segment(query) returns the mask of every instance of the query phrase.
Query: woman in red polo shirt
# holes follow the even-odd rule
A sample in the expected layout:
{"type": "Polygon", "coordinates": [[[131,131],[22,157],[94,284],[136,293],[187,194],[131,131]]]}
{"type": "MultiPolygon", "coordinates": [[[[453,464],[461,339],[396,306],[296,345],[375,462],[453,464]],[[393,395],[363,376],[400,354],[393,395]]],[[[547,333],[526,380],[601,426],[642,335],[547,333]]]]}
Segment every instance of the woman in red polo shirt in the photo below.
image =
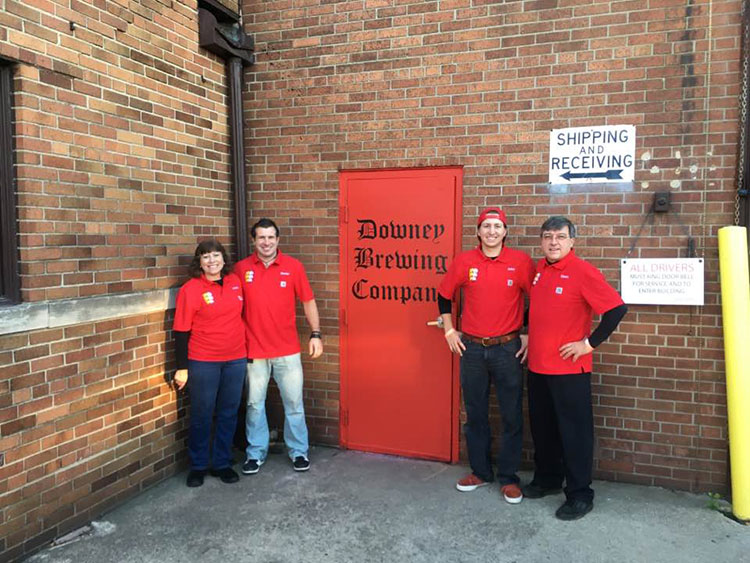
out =
{"type": "Polygon", "coordinates": [[[198,245],[189,268],[191,279],[182,286],[178,294],[173,329],[175,335],[177,370],[173,381],[180,390],[187,384],[190,398],[191,408],[188,448],[191,468],[187,478],[187,487],[200,487],[209,468],[209,447],[212,421],[215,413],[216,421],[210,473],[226,483],[235,483],[240,478],[232,468],[232,444],[247,365],[245,331],[242,319],[243,291],[239,278],[232,273],[227,254],[223,246],[215,240],[207,240],[198,245]]]}

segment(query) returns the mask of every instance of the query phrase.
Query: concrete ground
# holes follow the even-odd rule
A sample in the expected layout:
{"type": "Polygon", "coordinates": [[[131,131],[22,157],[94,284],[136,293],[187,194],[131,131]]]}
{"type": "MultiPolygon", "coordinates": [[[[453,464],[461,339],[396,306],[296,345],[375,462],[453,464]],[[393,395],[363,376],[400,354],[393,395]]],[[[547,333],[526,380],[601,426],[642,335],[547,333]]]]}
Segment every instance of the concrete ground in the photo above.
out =
{"type": "Polygon", "coordinates": [[[209,476],[201,488],[190,489],[185,486],[185,472],[160,484],[93,523],[91,531],[66,544],[39,552],[27,561],[38,563],[132,563],[239,562],[243,563],[382,562],[434,563],[449,562],[631,562],[635,563],[750,562],[750,526],[744,526],[707,507],[708,497],[650,487],[596,481],[595,509],[581,521],[561,522],[553,514],[563,500],[562,494],[511,506],[502,500],[497,485],[462,494],[455,489],[455,481],[466,473],[467,467],[327,448],[312,448],[310,472],[295,473],[285,455],[272,454],[256,476],[242,476],[238,484],[227,485],[209,476]]]}

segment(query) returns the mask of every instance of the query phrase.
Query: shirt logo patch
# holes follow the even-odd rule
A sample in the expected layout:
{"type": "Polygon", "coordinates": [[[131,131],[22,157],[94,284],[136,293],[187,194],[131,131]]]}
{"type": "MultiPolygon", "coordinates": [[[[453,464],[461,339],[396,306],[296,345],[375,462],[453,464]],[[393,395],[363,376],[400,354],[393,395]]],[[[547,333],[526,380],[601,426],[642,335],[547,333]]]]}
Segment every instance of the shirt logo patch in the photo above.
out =
{"type": "Polygon", "coordinates": [[[507,269],[507,271],[515,271],[516,269],[515,267],[511,266],[510,265],[507,269]]]}
{"type": "Polygon", "coordinates": [[[202,297],[205,303],[211,305],[209,304],[214,304],[215,300],[214,301],[214,297],[211,292],[206,292],[202,294],[202,297]]]}
{"type": "Polygon", "coordinates": [[[512,279],[508,279],[507,282],[507,286],[509,287],[513,286],[513,281],[512,279]]]}
{"type": "Polygon", "coordinates": [[[560,277],[562,279],[569,279],[569,275],[563,274],[561,274],[560,277]]]}
{"type": "Polygon", "coordinates": [[[473,282],[477,281],[478,277],[479,269],[477,268],[470,268],[468,274],[469,276],[469,280],[473,282]]]}
{"type": "Polygon", "coordinates": [[[287,282],[282,280],[281,282],[280,280],[280,287],[284,288],[285,287],[287,286],[287,282]]]}
{"type": "Polygon", "coordinates": [[[537,272],[533,280],[532,285],[536,285],[539,279],[541,274],[537,272]]]}
{"type": "Polygon", "coordinates": [[[250,270],[248,270],[245,274],[245,281],[248,283],[252,283],[253,281],[254,275],[254,271],[250,270]]]}
{"type": "Polygon", "coordinates": [[[561,287],[556,287],[555,289],[555,293],[559,295],[561,295],[563,292],[563,288],[561,287]]]}
{"type": "Polygon", "coordinates": [[[281,270],[280,275],[285,276],[290,276],[291,274],[290,272],[286,272],[282,271],[281,270]]]}

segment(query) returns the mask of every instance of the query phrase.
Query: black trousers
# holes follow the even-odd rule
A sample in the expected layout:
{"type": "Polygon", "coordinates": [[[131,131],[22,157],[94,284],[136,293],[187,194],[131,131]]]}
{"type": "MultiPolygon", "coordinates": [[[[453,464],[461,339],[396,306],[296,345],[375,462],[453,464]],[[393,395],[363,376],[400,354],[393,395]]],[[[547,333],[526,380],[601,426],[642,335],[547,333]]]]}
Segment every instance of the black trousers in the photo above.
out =
{"type": "Polygon", "coordinates": [[[564,479],[566,484],[564,491],[568,499],[594,500],[594,492],[591,487],[592,477],[594,434],[591,394],[591,373],[564,375],[543,375],[528,371],[528,390],[530,427],[535,449],[534,457],[535,465],[534,482],[539,486],[553,488],[561,487],[564,479]]]}
{"type": "Polygon", "coordinates": [[[460,363],[460,377],[467,420],[464,428],[470,465],[474,474],[487,482],[495,480],[491,460],[491,432],[489,422],[489,408],[490,386],[494,385],[502,421],[502,432],[497,454],[497,477],[501,486],[519,482],[518,471],[521,459],[523,434],[523,414],[522,410],[523,388],[523,376],[520,360],[515,356],[521,345],[521,339],[517,338],[507,343],[488,347],[464,339],[465,348],[460,363]]]}

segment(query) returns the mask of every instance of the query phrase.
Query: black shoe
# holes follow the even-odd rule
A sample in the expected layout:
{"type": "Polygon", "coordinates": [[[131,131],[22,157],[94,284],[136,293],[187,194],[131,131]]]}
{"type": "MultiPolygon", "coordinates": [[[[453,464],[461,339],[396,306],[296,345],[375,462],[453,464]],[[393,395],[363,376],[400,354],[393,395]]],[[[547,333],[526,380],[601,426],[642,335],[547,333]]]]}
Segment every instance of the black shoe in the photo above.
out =
{"type": "Polygon", "coordinates": [[[558,519],[567,521],[580,519],[593,509],[593,501],[580,499],[568,499],[564,504],[559,507],[555,514],[558,519]]]}
{"type": "Polygon", "coordinates": [[[226,467],[221,469],[212,469],[210,473],[212,476],[220,478],[222,482],[227,484],[234,483],[239,481],[239,475],[230,467],[226,467]]]}
{"type": "Polygon", "coordinates": [[[522,487],[523,496],[529,499],[537,499],[562,492],[562,487],[543,487],[537,484],[532,481],[532,482],[522,487]]]}
{"type": "Polygon", "coordinates": [[[295,471],[301,472],[309,470],[310,466],[310,462],[306,457],[302,456],[297,456],[293,461],[293,466],[295,471]]]}
{"type": "Polygon", "coordinates": [[[260,468],[263,464],[265,460],[246,459],[246,461],[244,462],[241,470],[243,474],[249,475],[258,473],[260,468]]]}
{"type": "Polygon", "coordinates": [[[207,472],[206,470],[190,470],[189,474],[188,474],[186,483],[188,487],[198,487],[202,486],[204,482],[204,478],[207,472]]]}

